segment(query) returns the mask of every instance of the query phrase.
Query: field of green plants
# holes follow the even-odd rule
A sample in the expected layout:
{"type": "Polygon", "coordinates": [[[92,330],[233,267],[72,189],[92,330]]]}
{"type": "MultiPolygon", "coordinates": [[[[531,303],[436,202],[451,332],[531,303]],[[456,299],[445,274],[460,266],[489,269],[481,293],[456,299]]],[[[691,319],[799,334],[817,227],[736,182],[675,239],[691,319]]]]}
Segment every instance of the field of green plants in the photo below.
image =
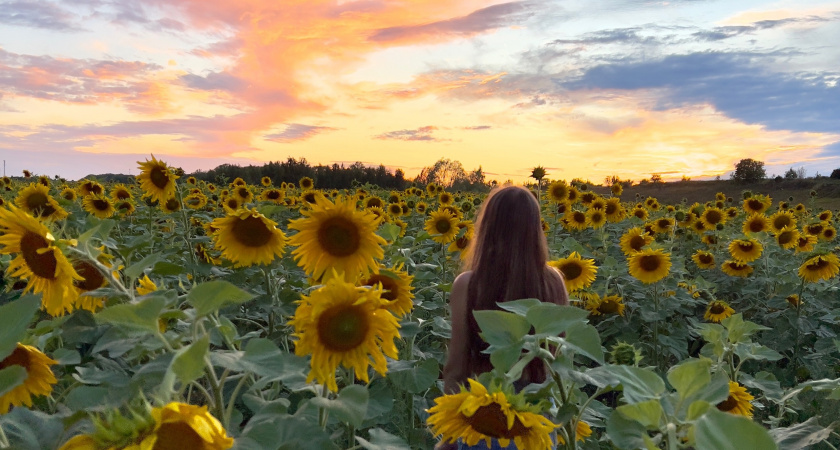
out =
{"type": "Polygon", "coordinates": [[[837,448],[840,388],[840,292],[836,213],[815,208],[816,194],[801,204],[745,190],[738,198],[720,194],[698,204],[664,204],[653,197],[624,198],[620,184],[601,196],[582,180],[547,182],[534,192],[540,200],[552,265],[564,274],[573,304],[562,307],[527,298],[475,313],[495,366],[456,394],[444,395],[440,378],[451,328],[446,299],[474,233],[473,222],[486,194],[451,192],[433,184],[389,192],[367,184],[350,190],[319,190],[316,180],[208,183],[180,173],[153,157],[139,163],[141,172],[133,184],[100,183],[93,179],[61,184],[48,178],[1,179],[0,192],[0,448],[83,450],[126,449],[431,449],[441,441],[473,443],[494,438],[525,448],[607,449],[752,449],[837,448]],[[543,359],[551,379],[514,393],[513,385],[528,362],[543,359]]]}

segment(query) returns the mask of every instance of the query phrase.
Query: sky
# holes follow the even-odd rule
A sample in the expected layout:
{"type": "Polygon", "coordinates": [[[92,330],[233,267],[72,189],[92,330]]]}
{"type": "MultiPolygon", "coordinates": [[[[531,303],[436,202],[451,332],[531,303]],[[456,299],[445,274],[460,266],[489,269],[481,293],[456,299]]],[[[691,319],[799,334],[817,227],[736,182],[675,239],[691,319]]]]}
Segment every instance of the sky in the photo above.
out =
{"type": "Polygon", "coordinates": [[[658,174],[667,179],[729,177],[739,159],[763,160],[769,176],[804,167],[808,176],[830,174],[840,163],[840,1],[674,0],[534,0],[503,2],[467,0],[0,0],[0,152],[7,175],[35,174],[77,179],[96,173],[139,173],[138,162],[155,157],[189,172],[210,169],[221,164],[260,165],[268,161],[305,158],[311,165],[361,163],[403,170],[409,178],[442,158],[460,161],[467,171],[481,167],[488,179],[524,181],[537,165],[547,169],[549,180],[581,178],[601,183],[609,175],[637,181],[658,174]]]}

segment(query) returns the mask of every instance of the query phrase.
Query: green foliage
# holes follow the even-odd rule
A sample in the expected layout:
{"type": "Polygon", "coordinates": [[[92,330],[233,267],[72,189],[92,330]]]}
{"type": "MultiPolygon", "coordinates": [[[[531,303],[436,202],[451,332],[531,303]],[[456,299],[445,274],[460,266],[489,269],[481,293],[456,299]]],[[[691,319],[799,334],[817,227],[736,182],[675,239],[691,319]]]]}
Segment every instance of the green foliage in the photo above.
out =
{"type": "Polygon", "coordinates": [[[750,183],[756,182],[766,178],[766,174],[763,161],[759,161],[749,158],[741,159],[735,166],[735,170],[732,174],[732,179],[739,182],[750,183]]]}

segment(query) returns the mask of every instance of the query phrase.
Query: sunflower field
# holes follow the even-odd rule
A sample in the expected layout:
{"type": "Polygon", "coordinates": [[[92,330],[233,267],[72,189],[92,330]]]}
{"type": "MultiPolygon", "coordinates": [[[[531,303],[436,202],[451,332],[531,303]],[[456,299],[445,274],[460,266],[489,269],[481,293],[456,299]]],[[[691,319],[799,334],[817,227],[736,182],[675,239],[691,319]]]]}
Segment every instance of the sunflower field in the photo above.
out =
{"type": "Polygon", "coordinates": [[[495,439],[522,449],[746,449],[836,448],[840,383],[840,269],[834,212],[746,191],[739,199],[719,194],[702,204],[661,204],[655,197],[623,199],[621,184],[602,195],[580,180],[551,182],[538,192],[552,265],[564,274],[573,304],[564,307],[524,298],[474,313],[495,368],[446,396],[440,377],[451,329],[447,298],[474,233],[473,222],[485,194],[448,192],[436,184],[390,192],[366,184],[350,190],[319,190],[315,180],[207,183],[181,173],[153,157],[140,162],[136,183],[101,183],[92,179],[60,184],[46,177],[2,178],[0,195],[0,449],[131,450],[198,449],[428,449],[460,439],[470,445],[495,439]],[[513,389],[525,366],[537,357],[551,374],[546,382],[513,389]]]}

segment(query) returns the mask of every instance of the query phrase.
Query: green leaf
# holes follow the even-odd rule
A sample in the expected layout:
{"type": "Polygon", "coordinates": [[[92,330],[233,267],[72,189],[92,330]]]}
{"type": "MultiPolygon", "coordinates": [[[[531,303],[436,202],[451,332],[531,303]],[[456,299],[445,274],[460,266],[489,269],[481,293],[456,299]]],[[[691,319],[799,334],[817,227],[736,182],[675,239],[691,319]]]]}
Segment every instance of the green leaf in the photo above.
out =
{"type": "Polygon", "coordinates": [[[4,359],[13,352],[16,346],[25,335],[26,331],[30,324],[41,303],[39,298],[33,295],[25,295],[14,301],[4,305],[0,306],[0,360],[4,359]]]}
{"type": "Polygon", "coordinates": [[[646,447],[644,437],[647,437],[647,430],[645,426],[638,422],[628,418],[614,410],[607,420],[606,427],[606,431],[611,443],[620,449],[637,449],[646,447]]]}
{"type": "Polygon", "coordinates": [[[645,426],[649,430],[659,429],[659,425],[663,414],[663,409],[660,403],[656,398],[639,403],[622,405],[616,408],[616,411],[620,413],[629,419],[634,420],[645,426]]]}
{"type": "Polygon", "coordinates": [[[609,365],[600,367],[587,372],[590,376],[601,375],[605,374],[617,381],[622,385],[625,399],[630,403],[636,403],[645,401],[659,397],[665,390],[665,383],[656,373],[649,369],[630,366],[618,365],[609,365]]]}
{"type": "Polygon", "coordinates": [[[383,223],[377,231],[378,235],[388,241],[392,242],[396,240],[399,236],[401,230],[400,226],[394,224],[388,223],[383,223]]]}
{"type": "Polygon", "coordinates": [[[253,295],[226,281],[222,280],[215,280],[196,285],[188,294],[187,299],[195,308],[197,316],[203,316],[218,310],[218,309],[227,304],[241,304],[253,298],[253,295]]]}
{"type": "Polygon", "coordinates": [[[721,323],[728,331],[728,338],[729,342],[734,343],[744,342],[748,341],[750,336],[757,331],[764,330],[770,330],[770,328],[753,323],[754,322],[744,321],[740,312],[722,320],[721,323]]]}
{"type": "Polygon", "coordinates": [[[768,347],[755,343],[748,344],[735,344],[735,352],[740,359],[749,359],[773,361],[778,361],[784,356],[768,347]]]}
{"type": "Polygon", "coordinates": [[[108,238],[109,234],[116,222],[112,219],[101,219],[92,227],[77,237],[78,242],[83,245],[94,236],[99,235],[103,241],[108,238]]]}
{"type": "Polygon", "coordinates": [[[593,360],[604,365],[604,354],[601,345],[601,340],[597,330],[594,326],[580,322],[575,322],[566,331],[565,343],[571,347],[578,353],[588,357],[593,360]]]}
{"type": "Polygon", "coordinates": [[[711,407],[706,414],[697,420],[695,427],[696,449],[701,450],[723,450],[764,449],[769,450],[778,448],[773,439],[763,427],[746,417],[723,412],[711,407]]]}
{"type": "Polygon", "coordinates": [[[505,346],[515,343],[520,342],[529,331],[531,326],[525,318],[512,313],[502,311],[490,310],[477,310],[473,313],[481,330],[481,337],[488,343],[492,345],[505,346]]]}
{"type": "Polygon", "coordinates": [[[24,407],[18,407],[6,414],[0,415],[0,426],[8,440],[9,449],[20,450],[32,450],[55,449],[59,448],[63,437],[66,436],[64,421],[68,421],[67,416],[61,413],[51,415],[38,411],[34,411],[24,407]]]}
{"type": "Polygon", "coordinates": [[[667,378],[669,382],[677,391],[681,399],[685,399],[704,388],[711,380],[710,367],[711,369],[711,361],[707,359],[691,359],[682,362],[678,365],[671,368],[667,374],[667,378]]]}
{"type": "Polygon", "coordinates": [[[158,253],[154,253],[149,255],[125,269],[125,274],[128,278],[132,279],[136,279],[142,275],[146,268],[150,267],[162,260],[162,256],[158,253]]]}
{"type": "Polygon", "coordinates": [[[584,321],[588,315],[588,311],[576,307],[568,306],[562,306],[544,302],[529,309],[526,316],[530,324],[534,326],[536,335],[549,336],[557,336],[568,329],[573,323],[584,321]]]}
{"type": "Polygon", "coordinates": [[[773,429],[769,431],[770,436],[774,438],[781,449],[804,449],[823,441],[830,437],[832,429],[836,424],[835,422],[828,427],[823,427],[819,425],[817,417],[811,417],[807,421],[789,427],[773,429]]]}
{"type": "Polygon", "coordinates": [[[187,384],[199,378],[204,374],[205,364],[204,358],[208,354],[209,348],[209,337],[206,335],[189,345],[180,349],[176,352],[171,364],[170,368],[183,384],[187,384]]]}
{"type": "Polygon", "coordinates": [[[17,365],[12,365],[0,370],[0,397],[1,397],[24,382],[28,375],[26,370],[23,366],[17,365]]]}
{"type": "Polygon", "coordinates": [[[158,332],[158,318],[165,305],[166,301],[164,297],[152,295],[145,298],[136,303],[132,303],[120,304],[109,307],[95,314],[96,321],[100,323],[107,323],[120,326],[126,326],[141,329],[153,333],[158,332]]]}
{"type": "Polygon", "coordinates": [[[508,372],[520,359],[522,355],[522,345],[524,341],[504,346],[494,346],[490,353],[490,360],[493,367],[498,369],[503,372],[508,372]]]}
{"type": "Polygon", "coordinates": [[[52,357],[58,364],[63,365],[75,365],[81,363],[81,356],[77,350],[68,348],[60,347],[53,352],[52,357]]]}
{"type": "Polygon", "coordinates": [[[355,427],[361,427],[364,418],[366,414],[369,395],[366,387],[361,385],[354,384],[346,387],[340,391],[336,399],[329,399],[322,397],[314,397],[309,401],[312,405],[326,409],[340,421],[351,424],[355,427]]]}
{"type": "Polygon", "coordinates": [[[542,303],[539,299],[531,298],[526,299],[521,299],[498,303],[497,304],[501,309],[517,314],[524,317],[527,315],[527,312],[530,308],[542,303]]]}
{"type": "Polygon", "coordinates": [[[702,400],[697,400],[690,404],[687,411],[686,420],[690,422],[695,420],[700,417],[708,411],[712,406],[709,402],[702,400]]]}
{"type": "Polygon", "coordinates": [[[161,261],[154,264],[154,272],[159,275],[177,275],[185,272],[185,268],[181,265],[175,264],[165,261],[161,261]]]}
{"type": "Polygon", "coordinates": [[[429,359],[414,361],[391,361],[388,366],[388,378],[397,386],[402,390],[412,393],[420,393],[426,390],[436,382],[439,376],[440,370],[439,363],[434,359],[429,359]]]}
{"type": "Polygon", "coordinates": [[[411,450],[411,447],[401,438],[385,431],[379,428],[369,430],[370,439],[372,440],[368,441],[356,435],[356,439],[363,448],[370,450],[411,450]]]}

